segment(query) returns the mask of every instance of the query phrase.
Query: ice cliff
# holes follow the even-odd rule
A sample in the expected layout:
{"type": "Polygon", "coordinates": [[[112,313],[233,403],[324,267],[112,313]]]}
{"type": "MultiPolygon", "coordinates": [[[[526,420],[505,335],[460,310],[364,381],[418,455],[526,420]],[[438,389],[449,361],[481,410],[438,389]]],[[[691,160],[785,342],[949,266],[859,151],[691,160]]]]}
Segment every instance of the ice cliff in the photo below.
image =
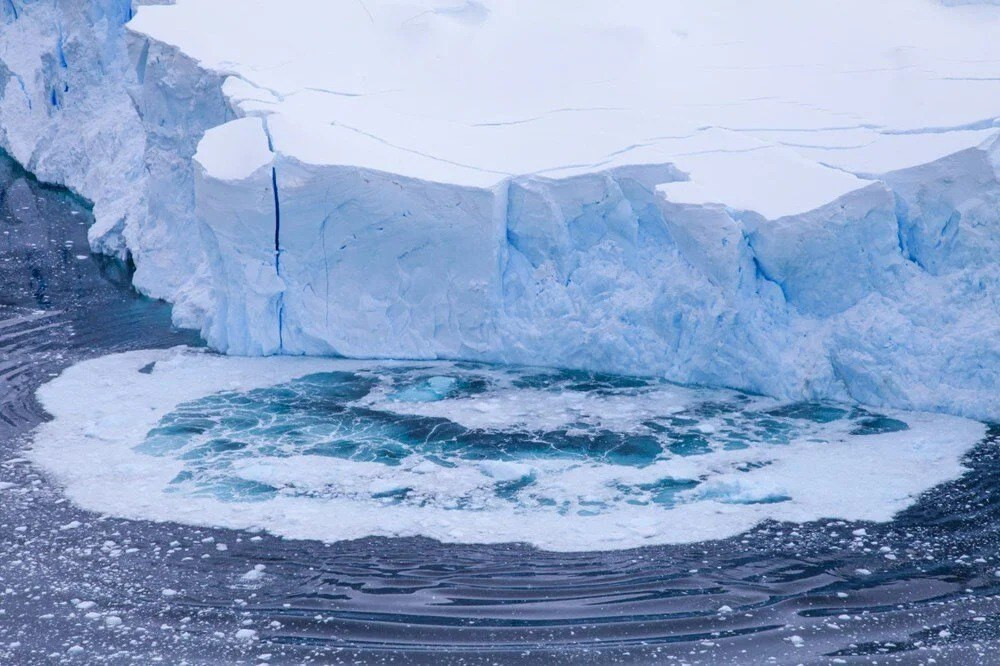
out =
{"type": "Polygon", "coordinates": [[[200,328],[213,347],[235,354],[337,354],[361,357],[452,358],[658,374],[680,382],[731,386],[786,398],[835,398],[1000,420],[1000,46],[1000,8],[918,0],[756,3],[467,1],[179,0],[176,4],[135,7],[123,0],[3,0],[0,36],[0,145],[43,179],[67,185],[95,203],[94,249],[133,258],[138,289],[174,303],[177,323],[200,328]]]}

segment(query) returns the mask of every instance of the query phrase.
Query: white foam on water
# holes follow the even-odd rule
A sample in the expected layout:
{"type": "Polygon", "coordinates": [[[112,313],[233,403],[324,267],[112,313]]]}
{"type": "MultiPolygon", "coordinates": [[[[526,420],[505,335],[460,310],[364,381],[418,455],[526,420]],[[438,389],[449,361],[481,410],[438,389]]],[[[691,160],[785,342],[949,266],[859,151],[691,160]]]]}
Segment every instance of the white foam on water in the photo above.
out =
{"type": "Polygon", "coordinates": [[[597,395],[579,392],[554,392],[540,389],[507,387],[484,396],[430,401],[399,401],[375,392],[365,403],[374,408],[410,415],[446,418],[468,428],[500,428],[521,427],[533,430],[549,430],[579,424],[628,432],[644,419],[678,412],[691,402],[696,392],[671,386],[665,386],[637,395],[597,395]]]}
{"type": "MultiPolygon", "coordinates": [[[[241,480],[266,484],[280,490],[254,502],[180,490],[170,482],[187,468],[185,459],[137,451],[149,432],[181,404],[224,391],[243,392],[285,383],[308,374],[341,371],[373,374],[414,365],[311,358],[235,358],[178,348],[111,355],[77,364],[40,389],[37,396],[54,419],[38,428],[30,457],[62,481],[70,498],[86,509],[123,517],[245,529],[264,529],[286,537],[331,541],[372,536],[425,536],[448,542],[488,543],[520,541],[559,551],[614,549],[729,537],[767,519],[801,522],[823,518],[887,521],[929,488],[962,474],[961,456],[985,435],[985,425],[971,420],[927,413],[882,412],[909,425],[909,430],[872,435],[851,435],[852,421],[805,422],[782,444],[757,443],[737,450],[714,445],[701,455],[661,455],[647,465],[615,464],[597,455],[496,459],[449,458],[444,465],[417,450],[393,464],[286,452],[281,455],[249,455],[228,459],[226,473],[241,480]],[[526,484],[513,495],[497,493],[501,484],[526,484]],[[672,494],[669,503],[649,501],[663,487],[672,494]]],[[[655,384],[646,388],[586,392],[516,387],[502,380],[512,375],[504,369],[467,370],[447,363],[424,363],[433,391],[414,403],[391,397],[396,387],[384,382],[356,404],[395,413],[440,418],[483,432],[578,427],[642,433],[645,418],[675,414],[710,399],[729,400],[737,393],[655,384]],[[466,374],[491,377],[496,383],[478,394],[448,397],[453,384],[440,379],[466,374]]],[[[726,424],[711,414],[691,427],[711,439],[726,424]]],[[[744,398],[746,408],[769,409],[781,404],[765,398],[744,398]]]]}

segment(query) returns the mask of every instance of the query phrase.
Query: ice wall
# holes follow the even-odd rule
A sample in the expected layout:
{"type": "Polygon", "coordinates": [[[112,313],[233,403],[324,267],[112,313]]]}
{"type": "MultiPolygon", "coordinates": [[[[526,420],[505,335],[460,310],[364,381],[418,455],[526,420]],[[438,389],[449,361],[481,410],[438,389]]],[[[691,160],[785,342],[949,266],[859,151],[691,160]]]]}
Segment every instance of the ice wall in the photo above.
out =
{"type": "MultiPolygon", "coordinates": [[[[139,290],[174,302],[177,323],[200,328],[211,345],[228,353],[467,359],[659,374],[677,381],[738,387],[784,398],[834,398],[1000,419],[1000,152],[988,73],[969,54],[993,47],[925,6],[905,17],[930,46],[918,68],[879,30],[849,24],[850,7],[815,5],[829,29],[859,38],[851,54],[829,53],[846,71],[820,63],[800,74],[772,63],[790,52],[743,53],[765,64],[725,75],[735,55],[710,49],[686,67],[663,69],[670,50],[730,28],[742,35],[757,18],[736,16],[729,27],[657,14],[646,22],[670,37],[654,47],[636,23],[588,2],[571,18],[580,43],[565,46],[584,71],[551,59],[546,22],[565,35],[554,7],[531,5],[368,2],[369,18],[356,5],[294,0],[295,10],[275,16],[262,1],[241,4],[241,24],[226,30],[231,0],[140,9],[137,22],[127,1],[33,3],[9,0],[0,34],[0,144],[42,178],[67,185],[95,202],[94,249],[132,256],[139,290]],[[519,15],[539,10],[537,39],[497,64],[489,55],[521,30],[519,15]],[[873,53],[899,63],[884,74],[864,62],[873,53]],[[649,71],[616,71],[634,62],[653,63],[649,71]],[[293,19],[309,9],[318,14],[308,27],[293,19]],[[285,63],[289,43],[301,67],[285,63]],[[727,84],[704,93],[706,79],[727,84]]],[[[790,4],[784,31],[793,43],[795,21],[816,19],[790,4]]],[[[937,8],[941,12],[982,12],[977,21],[996,21],[995,9],[937,8]]],[[[628,7],[674,12],[674,4],[630,1],[628,7]]],[[[865,11],[898,12],[902,0],[865,11]]]]}
{"type": "MultiPolygon", "coordinates": [[[[1000,241],[1000,187],[996,167],[1000,151],[994,143],[894,173],[808,213],[770,220],[716,206],[670,203],[652,185],[681,177],[671,165],[622,168],[568,179],[514,178],[492,189],[448,187],[355,168],[310,166],[279,155],[239,180],[216,178],[198,166],[196,205],[208,245],[222,247],[205,331],[212,345],[239,354],[342,354],[355,357],[457,358],[659,374],[681,382],[733,386],[785,397],[857,399],[868,403],[950,411],[991,419],[998,413],[1000,285],[996,259],[1000,241]],[[277,261],[273,251],[275,182],[281,217],[277,261]]],[[[218,134],[260,129],[259,144],[266,146],[262,121],[247,118],[210,131],[207,142],[218,134]]]]}
{"type": "Polygon", "coordinates": [[[141,217],[145,202],[143,188],[134,185],[142,180],[145,131],[124,86],[131,79],[123,25],[132,18],[131,0],[102,0],[90,3],[59,0],[52,2],[27,2],[23,0],[6,0],[0,4],[0,92],[0,147],[43,180],[63,184],[93,201],[98,222],[90,234],[96,250],[120,254],[126,252],[122,232],[129,222],[141,217]]]}
{"type": "Polygon", "coordinates": [[[0,92],[0,147],[44,181],[62,184],[94,203],[95,226],[89,231],[92,249],[135,261],[135,286],[145,294],[174,302],[177,324],[197,328],[203,314],[200,284],[205,274],[203,255],[193,215],[193,170],[191,158],[204,131],[233,117],[221,93],[221,76],[206,71],[172,47],[145,40],[131,40],[124,26],[134,15],[134,6],[163,3],[153,0],[55,0],[51,2],[4,0],[0,5],[0,92]]]}

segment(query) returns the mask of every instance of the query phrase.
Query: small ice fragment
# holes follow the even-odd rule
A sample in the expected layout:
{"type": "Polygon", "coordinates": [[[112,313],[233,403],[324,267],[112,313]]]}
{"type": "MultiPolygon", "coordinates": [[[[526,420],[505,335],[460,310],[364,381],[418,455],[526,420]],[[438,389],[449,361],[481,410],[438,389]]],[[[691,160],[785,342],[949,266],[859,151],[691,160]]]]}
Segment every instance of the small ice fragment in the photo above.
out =
{"type": "Polygon", "coordinates": [[[260,564],[256,564],[253,569],[245,573],[240,578],[245,581],[256,581],[261,579],[264,575],[265,565],[260,564]]]}
{"type": "Polygon", "coordinates": [[[501,482],[508,482],[520,480],[532,474],[533,468],[528,465],[504,461],[496,460],[494,461],[484,461],[479,463],[479,467],[482,472],[494,479],[501,482]]]}
{"type": "Polygon", "coordinates": [[[239,640],[251,641],[256,639],[257,635],[257,631],[252,629],[245,629],[240,629],[235,632],[235,637],[239,640]]]}

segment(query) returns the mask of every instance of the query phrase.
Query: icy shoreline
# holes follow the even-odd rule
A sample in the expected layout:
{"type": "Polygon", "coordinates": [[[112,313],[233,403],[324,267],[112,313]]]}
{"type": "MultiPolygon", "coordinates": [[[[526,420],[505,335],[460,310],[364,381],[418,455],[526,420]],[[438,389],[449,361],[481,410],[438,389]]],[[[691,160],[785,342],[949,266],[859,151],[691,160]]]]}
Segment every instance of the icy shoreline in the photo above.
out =
{"type": "MultiPolygon", "coordinates": [[[[691,119],[678,110],[665,126],[640,87],[613,88],[630,112],[585,105],[537,119],[527,102],[505,100],[474,79],[459,81],[486,110],[459,105],[450,121],[396,115],[400,101],[376,95],[395,70],[377,61],[340,96],[318,88],[354,74],[288,68],[243,54],[240,30],[208,43],[184,26],[200,25],[207,36],[225,13],[226,2],[139,8],[137,19],[125,0],[44,5],[14,1],[4,7],[0,144],[43,180],[65,184],[95,203],[94,249],[133,256],[137,289],[174,303],[177,324],[199,328],[212,346],[229,353],[468,359],[661,375],[678,382],[730,386],[790,399],[849,399],[901,408],[938,410],[984,419],[1000,419],[1000,181],[1000,150],[985,69],[971,63],[971,54],[989,55],[970,26],[999,19],[993,8],[926,8],[908,17],[915,29],[937,24],[944,52],[964,50],[969,62],[937,60],[938,51],[911,56],[931,75],[915,74],[892,94],[928,100],[927,109],[881,109],[877,98],[888,81],[855,73],[859,91],[877,94],[870,106],[848,99],[845,127],[833,129],[837,109],[801,112],[784,103],[748,102],[738,111],[746,122],[786,121],[788,129],[722,130],[734,116],[720,109],[737,93],[726,91],[691,119]],[[638,139],[676,128],[676,136],[638,144],[638,139]],[[950,103],[928,96],[953,85],[950,103]]],[[[468,54],[470,71],[504,77],[467,42],[500,38],[519,24],[498,5],[431,2],[416,19],[376,2],[372,18],[330,15],[359,35],[343,47],[411,49],[431,91],[450,84],[420,62],[427,43],[444,42],[468,54]]],[[[291,30],[302,30],[303,53],[309,54],[311,30],[267,15],[258,2],[246,6],[246,30],[273,21],[273,43],[288,44],[291,30]]],[[[773,85],[748,69],[744,94],[773,85]]],[[[550,96],[585,101],[589,88],[567,88],[550,96]]],[[[634,34],[647,60],[674,46],[650,45],[634,34]]],[[[591,6],[573,26],[587,35],[596,11],[591,6]]],[[[869,54],[869,32],[857,29],[859,61],[869,54]]],[[[405,94],[399,99],[419,110],[434,101],[405,94]]],[[[698,40],[703,17],[693,16],[687,29],[698,40]]],[[[817,69],[842,91],[854,84],[817,69]]],[[[599,32],[608,49],[622,40],[599,32]]],[[[676,73],[678,91],[691,82],[676,73]]],[[[536,76],[547,82],[544,59],[536,76]]]]}

